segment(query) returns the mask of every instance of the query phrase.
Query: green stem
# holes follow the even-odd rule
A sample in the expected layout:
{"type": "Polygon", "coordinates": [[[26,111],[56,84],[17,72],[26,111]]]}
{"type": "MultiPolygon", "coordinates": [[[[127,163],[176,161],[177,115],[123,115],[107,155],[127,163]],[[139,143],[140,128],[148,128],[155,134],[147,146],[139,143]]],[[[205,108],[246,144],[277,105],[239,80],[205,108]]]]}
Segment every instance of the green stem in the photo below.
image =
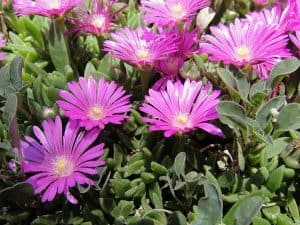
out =
{"type": "Polygon", "coordinates": [[[141,74],[142,90],[143,95],[145,95],[147,93],[151,77],[151,75],[152,69],[146,69],[142,71],[141,74]]]}
{"type": "Polygon", "coordinates": [[[65,25],[64,23],[65,19],[62,15],[62,17],[57,17],[55,20],[55,24],[56,26],[62,34],[65,32],[65,25]]]}
{"type": "Polygon", "coordinates": [[[184,152],[184,148],[186,140],[186,136],[183,134],[178,134],[175,136],[176,140],[174,146],[173,144],[173,149],[174,157],[180,152],[184,152]]]}

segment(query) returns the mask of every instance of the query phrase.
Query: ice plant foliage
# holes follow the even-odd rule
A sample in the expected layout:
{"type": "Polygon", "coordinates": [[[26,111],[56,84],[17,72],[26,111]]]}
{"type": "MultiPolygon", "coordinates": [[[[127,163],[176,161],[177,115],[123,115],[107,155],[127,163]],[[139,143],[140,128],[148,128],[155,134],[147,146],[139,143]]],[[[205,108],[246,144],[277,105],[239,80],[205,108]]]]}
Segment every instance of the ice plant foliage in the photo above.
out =
{"type": "Polygon", "coordinates": [[[117,0],[109,1],[97,0],[93,0],[89,10],[85,5],[83,6],[77,7],[74,11],[75,14],[77,14],[77,18],[70,18],[70,20],[75,26],[69,31],[76,32],[89,33],[97,35],[101,35],[108,32],[111,29],[112,23],[115,19],[115,15],[124,9],[124,7],[116,11],[112,12],[112,7],[118,2],[117,0]]]}
{"type": "Polygon", "coordinates": [[[192,81],[188,79],[183,84],[179,81],[174,83],[168,81],[166,90],[158,91],[151,89],[149,91],[149,95],[145,97],[146,101],[139,110],[146,113],[150,116],[144,118],[144,121],[150,124],[150,131],[164,131],[165,137],[169,137],[175,134],[186,133],[198,128],[214,135],[222,136],[223,134],[221,130],[210,122],[210,121],[218,118],[218,114],[216,110],[216,106],[219,102],[220,91],[218,90],[211,91],[212,84],[202,85],[202,82],[192,81]]]}
{"type": "Polygon", "coordinates": [[[63,131],[62,123],[60,118],[56,116],[55,120],[49,120],[42,122],[43,130],[36,126],[33,127],[33,131],[37,139],[25,135],[25,140],[21,142],[24,160],[22,164],[25,173],[33,174],[27,181],[33,185],[36,194],[43,193],[41,202],[52,201],[57,194],[64,194],[70,203],[76,204],[78,202],[70,192],[70,188],[78,184],[82,185],[86,184],[93,185],[94,182],[87,176],[97,174],[96,168],[103,165],[105,161],[98,159],[102,156],[104,144],[100,144],[93,147],[90,147],[99,135],[99,129],[94,129],[87,134],[81,131],[77,122],[73,121],[69,122],[63,131]]]}
{"type": "Polygon", "coordinates": [[[164,34],[158,34],[154,33],[151,29],[144,27],[139,27],[135,30],[126,27],[121,30],[114,33],[112,35],[113,40],[108,40],[104,42],[104,50],[110,53],[112,56],[128,62],[139,67],[150,67],[152,68],[157,61],[166,59],[168,55],[177,51],[178,49],[176,42],[177,38],[175,34],[166,33],[164,34]]]}
{"type": "Polygon", "coordinates": [[[98,126],[100,129],[104,129],[105,125],[109,123],[119,124],[128,117],[125,114],[129,111],[131,106],[129,100],[130,95],[126,95],[125,90],[114,82],[106,82],[102,76],[98,82],[90,75],[87,80],[81,77],[78,82],[72,82],[68,84],[69,91],[62,90],[59,94],[63,100],[56,101],[60,108],[64,110],[64,115],[73,120],[79,120],[79,125],[84,127],[88,130],[98,126]]]}
{"type": "MultiPolygon", "coordinates": [[[[6,45],[6,41],[3,33],[1,31],[0,33],[0,49],[6,45]]],[[[0,61],[4,60],[5,58],[6,53],[5,55],[5,53],[0,51],[0,61]]]]}
{"type": "Polygon", "coordinates": [[[16,14],[21,15],[39,15],[49,17],[58,17],[63,15],[72,9],[77,5],[83,1],[84,0],[35,0],[37,1],[29,0],[14,0],[13,5],[16,14]]]}
{"type": "Polygon", "coordinates": [[[144,19],[148,23],[153,23],[159,26],[165,26],[165,25],[173,27],[174,25],[182,23],[194,18],[194,17],[199,10],[210,5],[211,0],[141,0],[141,5],[140,9],[145,12],[144,19]]]}
{"type": "Polygon", "coordinates": [[[211,35],[205,35],[206,42],[201,43],[201,51],[208,54],[211,61],[221,61],[226,64],[231,64],[240,67],[251,65],[258,74],[260,78],[266,79],[269,75],[268,71],[272,69],[274,64],[283,58],[291,57],[291,54],[287,48],[288,36],[284,34],[280,30],[276,29],[272,26],[267,25],[263,23],[255,23],[245,20],[236,19],[233,23],[228,26],[221,24],[217,26],[211,27],[211,35]]]}

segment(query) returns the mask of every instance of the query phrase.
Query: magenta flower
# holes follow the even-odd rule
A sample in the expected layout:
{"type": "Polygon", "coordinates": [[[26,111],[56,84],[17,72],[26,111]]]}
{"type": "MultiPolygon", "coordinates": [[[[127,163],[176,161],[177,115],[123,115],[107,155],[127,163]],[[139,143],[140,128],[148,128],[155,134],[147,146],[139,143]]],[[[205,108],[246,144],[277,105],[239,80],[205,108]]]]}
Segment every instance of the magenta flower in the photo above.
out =
{"type": "Polygon", "coordinates": [[[126,27],[119,31],[112,34],[113,41],[108,40],[104,42],[104,50],[112,54],[112,56],[128,62],[134,65],[141,67],[148,67],[152,68],[155,62],[159,60],[163,60],[167,58],[169,53],[170,54],[177,51],[178,49],[176,44],[177,38],[175,34],[157,34],[148,28],[144,27],[139,27],[135,30],[126,27]]]}
{"type": "Polygon", "coordinates": [[[10,0],[2,0],[2,5],[4,5],[8,4],[10,0]]]}
{"type": "Polygon", "coordinates": [[[280,30],[284,33],[290,30],[291,29],[291,25],[290,24],[293,17],[293,13],[292,13],[295,7],[295,2],[289,2],[284,9],[282,5],[278,3],[276,4],[271,8],[264,8],[263,10],[255,12],[252,12],[246,15],[247,20],[251,23],[260,23],[274,27],[276,29],[280,30]]]}
{"type": "Polygon", "coordinates": [[[177,44],[178,46],[178,51],[174,53],[170,54],[168,58],[163,60],[157,61],[155,64],[154,69],[159,72],[164,76],[153,85],[152,89],[156,90],[165,89],[167,84],[168,80],[176,81],[178,79],[178,75],[181,68],[186,60],[192,57],[192,53],[197,51],[199,42],[197,39],[198,31],[196,28],[193,32],[184,31],[182,34],[177,29],[173,29],[169,31],[176,34],[178,38],[177,44]]]}
{"type": "Polygon", "coordinates": [[[22,166],[25,173],[35,173],[27,181],[32,184],[36,194],[43,193],[41,202],[52,201],[57,194],[64,194],[69,202],[76,204],[78,200],[70,193],[70,189],[77,184],[83,185],[86,184],[92,185],[95,183],[87,175],[97,175],[96,168],[106,163],[98,158],[103,155],[103,150],[104,144],[100,144],[90,148],[92,144],[98,136],[100,130],[94,129],[88,133],[80,132],[78,123],[74,121],[69,122],[66,126],[64,132],[63,131],[61,119],[57,117],[53,120],[48,120],[43,122],[43,132],[37,125],[32,128],[37,140],[25,135],[25,141],[21,142],[24,161],[22,166]]]}
{"type": "Polygon", "coordinates": [[[141,0],[141,5],[140,9],[145,12],[144,19],[147,23],[153,23],[160,27],[161,26],[167,25],[172,27],[176,24],[180,24],[192,19],[193,19],[197,12],[201,9],[210,5],[211,0],[141,0]]]}
{"type": "Polygon", "coordinates": [[[291,9],[289,13],[290,13],[289,30],[292,31],[300,30],[300,1],[298,0],[288,0],[287,7],[290,5],[289,9],[290,8],[291,9]]]}
{"type": "Polygon", "coordinates": [[[114,20],[115,15],[124,9],[126,6],[112,13],[112,8],[117,1],[117,0],[108,1],[98,0],[93,0],[91,4],[91,8],[89,9],[84,6],[76,8],[74,11],[78,16],[77,18],[70,18],[70,21],[74,24],[74,28],[71,29],[70,32],[78,32],[89,33],[97,35],[101,35],[108,32],[110,29],[114,20]]]}
{"type": "Polygon", "coordinates": [[[296,31],[295,34],[291,34],[289,35],[290,39],[297,48],[298,50],[298,54],[300,57],[300,31],[296,31]]]}
{"type": "Polygon", "coordinates": [[[34,0],[36,1],[28,0],[14,0],[13,7],[17,15],[39,15],[49,17],[58,17],[63,15],[69,11],[77,5],[83,1],[81,0],[34,0]]]}
{"type": "Polygon", "coordinates": [[[253,2],[259,5],[266,5],[268,2],[268,0],[252,0],[253,2]]]}
{"type": "MultiPolygon", "coordinates": [[[[262,23],[254,23],[246,20],[242,21],[236,18],[235,22],[228,26],[222,25],[211,27],[211,35],[205,35],[206,42],[201,43],[201,47],[200,51],[208,54],[211,61],[221,61],[225,64],[231,64],[240,67],[251,65],[255,70],[257,64],[262,64],[263,66],[272,65],[282,59],[291,57],[291,54],[287,48],[288,36],[284,34],[280,30],[276,29],[272,26],[266,25],[262,23]]],[[[269,76],[268,75],[259,73],[260,69],[255,71],[258,72],[258,76],[263,79],[269,76]]],[[[269,68],[267,68],[269,73],[269,68]]]]}
{"type": "Polygon", "coordinates": [[[139,110],[152,116],[144,118],[144,121],[150,124],[150,131],[164,131],[165,137],[169,137],[177,133],[186,133],[199,128],[204,130],[214,135],[223,136],[223,132],[218,127],[208,122],[218,118],[218,114],[216,110],[216,107],[220,100],[219,97],[221,91],[217,90],[210,92],[211,88],[211,83],[202,86],[202,82],[190,81],[188,78],[183,85],[180,81],[173,83],[170,80],[167,84],[167,90],[157,91],[150,89],[149,91],[149,95],[145,97],[146,101],[139,110]]]}
{"type": "Polygon", "coordinates": [[[129,100],[130,95],[125,95],[125,90],[114,82],[106,82],[102,76],[98,82],[90,75],[87,80],[81,77],[78,82],[70,82],[68,85],[70,91],[61,90],[59,94],[63,100],[58,100],[57,103],[60,108],[64,111],[64,115],[73,120],[78,120],[80,121],[79,125],[85,127],[88,131],[94,127],[98,127],[103,130],[107,123],[120,124],[123,120],[128,118],[125,114],[129,111],[131,106],[129,100]]]}
{"type": "Polygon", "coordinates": [[[176,42],[178,46],[178,51],[174,53],[170,54],[168,58],[163,60],[157,61],[155,65],[155,70],[161,73],[166,76],[170,76],[173,77],[178,75],[180,69],[184,63],[184,61],[191,57],[193,52],[196,52],[198,45],[199,41],[197,40],[198,30],[194,30],[193,32],[184,31],[182,34],[177,29],[169,31],[176,34],[178,38],[178,41],[176,42]]]}
{"type": "MultiPolygon", "coordinates": [[[[1,31],[0,33],[0,49],[6,45],[6,41],[3,33],[1,31]]],[[[6,53],[0,51],[0,61],[4,60],[5,58],[6,53]]]]}

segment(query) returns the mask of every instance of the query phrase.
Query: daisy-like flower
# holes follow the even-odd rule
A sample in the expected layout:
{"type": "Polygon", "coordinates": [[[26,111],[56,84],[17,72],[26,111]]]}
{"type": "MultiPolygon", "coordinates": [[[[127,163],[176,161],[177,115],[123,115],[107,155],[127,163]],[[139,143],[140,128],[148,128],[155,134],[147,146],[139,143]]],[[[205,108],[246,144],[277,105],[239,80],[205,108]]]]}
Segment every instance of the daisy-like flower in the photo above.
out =
{"type": "Polygon", "coordinates": [[[72,9],[77,5],[83,1],[84,0],[34,0],[36,1],[30,0],[14,0],[13,7],[17,15],[39,15],[47,17],[58,17],[63,15],[72,9]]]}
{"type": "Polygon", "coordinates": [[[260,23],[262,24],[271,26],[278,30],[280,30],[284,33],[290,30],[291,29],[290,24],[291,20],[293,17],[293,11],[295,7],[295,2],[288,2],[288,3],[285,8],[280,4],[279,3],[275,4],[272,8],[264,8],[264,9],[260,11],[252,12],[246,15],[247,20],[251,23],[260,23]]]}
{"type": "Polygon", "coordinates": [[[268,0],[252,0],[255,4],[262,5],[266,5],[268,2],[268,0]]]}
{"type": "Polygon", "coordinates": [[[2,5],[7,5],[9,2],[9,0],[2,0],[2,5]]]}
{"type": "Polygon", "coordinates": [[[95,183],[88,176],[97,174],[96,168],[105,164],[105,161],[99,159],[103,154],[103,150],[104,144],[100,144],[93,147],[90,147],[99,135],[99,129],[94,129],[88,133],[80,132],[78,123],[74,121],[69,122],[63,131],[61,119],[57,117],[53,120],[47,120],[42,123],[43,130],[36,126],[33,127],[33,131],[37,139],[25,135],[25,140],[21,142],[23,158],[22,167],[25,173],[34,174],[27,180],[32,185],[36,194],[42,193],[42,202],[51,201],[59,194],[63,193],[69,202],[76,204],[77,202],[76,198],[70,193],[70,189],[77,184],[83,185],[86,184],[92,185],[95,183]]]}
{"type": "Polygon", "coordinates": [[[135,30],[126,27],[121,30],[112,34],[113,41],[109,40],[104,42],[104,50],[110,53],[112,56],[128,62],[141,68],[148,67],[152,68],[157,61],[166,59],[168,55],[178,50],[177,43],[176,45],[177,38],[175,34],[166,33],[164,34],[157,34],[148,28],[144,27],[139,27],[135,30]]]}
{"type": "MultiPolygon", "coordinates": [[[[6,45],[6,41],[3,33],[1,31],[0,34],[0,48],[4,47],[6,45]]],[[[5,58],[6,53],[0,51],[0,61],[4,60],[5,58]]]]}
{"type": "Polygon", "coordinates": [[[72,82],[68,84],[69,91],[62,90],[59,94],[62,99],[57,101],[58,106],[64,111],[64,115],[73,120],[80,120],[79,125],[85,127],[88,131],[94,127],[98,127],[103,130],[107,123],[120,124],[123,120],[128,118],[125,114],[129,111],[131,106],[129,102],[130,95],[126,95],[125,90],[114,82],[106,82],[102,76],[98,82],[90,75],[87,80],[81,77],[78,82],[72,82]]]}
{"type": "Polygon", "coordinates": [[[297,48],[298,50],[298,54],[300,57],[300,31],[296,31],[295,34],[291,34],[289,35],[290,39],[297,48]]]}
{"type": "Polygon", "coordinates": [[[147,23],[153,23],[160,27],[165,25],[173,27],[174,25],[183,23],[191,19],[193,19],[197,12],[201,9],[210,5],[211,0],[141,0],[141,5],[140,9],[145,12],[144,19],[147,23]]]}
{"type": "Polygon", "coordinates": [[[300,30],[300,1],[298,0],[288,0],[287,6],[291,5],[289,26],[289,30],[292,31],[300,30]]]}
{"type": "Polygon", "coordinates": [[[168,58],[164,60],[157,61],[155,65],[155,70],[161,73],[166,76],[177,76],[180,68],[181,68],[184,63],[185,60],[191,57],[193,52],[196,52],[198,45],[197,34],[198,36],[198,30],[196,29],[192,32],[185,31],[181,34],[177,29],[169,31],[176,34],[178,38],[178,41],[176,42],[178,46],[178,51],[174,53],[170,54],[168,58]]]}
{"type": "Polygon", "coordinates": [[[162,78],[156,82],[152,88],[156,90],[165,88],[168,80],[177,80],[178,78],[179,71],[183,65],[185,61],[191,57],[193,52],[194,52],[198,49],[198,45],[199,41],[197,40],[198,30],[196,29],[192,32],[185,31],[181,34],[177,29],[173,29],[167,32],[176,33],[178,40],[178,51],[169,55],[168,59],[161,60],[156,62],[154,69],[162,74],[162,78]]]}
{"type": "Polygon", "coordinates": [[[276,29],[272,26],[266,25],[262,23],[253,23],[246,20],[242,21],[236,18],[235,22],[228,26],[222,25],[211,27],[211,35],[205,35],[206,42],[201,43],[200,51],[208,54],[211,61],[221,61],[225,64],[231,64],[240,67],[248,65],[252,66],[257,72],[259,77],[263,79],[269,74],[261,74],[259,69],[257,69],[257,64],[259,68],[264,67],[269,71],[274,63],[282,59],[291,57],[291,54],[286,46],[288,42],[288,36],[284,34],[280,30],[276,29]]]}
{"type": "Polygon", "coordinates": [[[183,85],[180,81],[174,83],[168,81],[166,90],[158,91],[151,89],[149,91],[149,95],[145,97],[146,101],[139,110],[146,113],[151,117],[145,117],[144,121],[150,124],[150,131],[164,131],[165,137],[169,137],[175,134],[186,133],[198,128],[214,135],[223,136],[223,132],[217,127],[209,122],[219,117],[217,112],[216,107],[220,100],[219,98],[220,92],[219,90],[210,91],[211,89],[211,84],[202,85],[202,82],[190,81],[188,78],[183,85]]]}
{"type": "Polygon", "coordinates": [[[77,7],[74,11],[78,16],[77,18],[70,18],[70,21],[74,24],[74,28],[71,29],[70,32],[78,32],[89,33],[97,35],[101,35],[108,32],[110,29],[115,16],[117,14],[125,8],[126,6],[119,9],[119,10],[112,12],[112,8],[114,4],[118,2],[117,0],[106,1],[100,0],[93,0],[91,4],[91,8],[87,9],[85,5],[81,7],[77,7]]]}

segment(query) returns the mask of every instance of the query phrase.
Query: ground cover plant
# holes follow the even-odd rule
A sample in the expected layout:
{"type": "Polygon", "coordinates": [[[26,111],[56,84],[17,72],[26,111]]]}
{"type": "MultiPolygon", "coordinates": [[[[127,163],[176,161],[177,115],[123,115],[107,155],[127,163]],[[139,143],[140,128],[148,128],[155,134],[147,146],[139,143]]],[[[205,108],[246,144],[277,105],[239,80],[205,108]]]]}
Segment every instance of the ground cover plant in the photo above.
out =
{"type": "Polygon", "coordinates": [[[146,225],[295,225],[300,224],[299,206],[300,130],[300,0],[290,0],[124,0],[1,0],[0,8],[0,224],[15,225],[59,225],[63,224],[86,225],[111,224],[146,225]]]}

